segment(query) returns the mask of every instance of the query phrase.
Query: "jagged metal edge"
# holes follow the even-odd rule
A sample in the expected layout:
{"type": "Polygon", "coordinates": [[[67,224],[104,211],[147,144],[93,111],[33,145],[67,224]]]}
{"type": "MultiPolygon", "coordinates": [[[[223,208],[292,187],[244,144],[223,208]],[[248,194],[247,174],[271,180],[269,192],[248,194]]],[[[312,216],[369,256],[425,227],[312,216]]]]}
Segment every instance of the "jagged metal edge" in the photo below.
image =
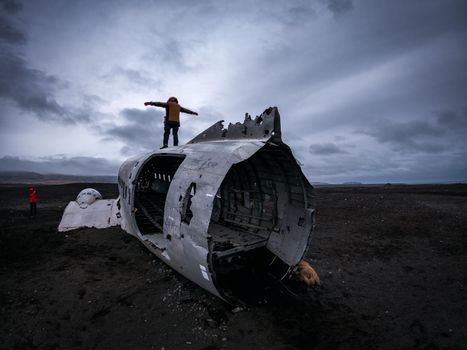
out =
{"type": "Polygon", "coordinates": [[[281,142],[281,137],[280,116],[277,107],[270,107],[254,119],[248,114],[245,115],[245,119],[243,123],[238,122],[234,124],[230,123],[226,129],[223,125],[224,120],[218,121],[188,142],[188,144],[198,143],[211,141],[232,140],[256,140],[267,141],[271,139],[275,142],[281,142]]]}

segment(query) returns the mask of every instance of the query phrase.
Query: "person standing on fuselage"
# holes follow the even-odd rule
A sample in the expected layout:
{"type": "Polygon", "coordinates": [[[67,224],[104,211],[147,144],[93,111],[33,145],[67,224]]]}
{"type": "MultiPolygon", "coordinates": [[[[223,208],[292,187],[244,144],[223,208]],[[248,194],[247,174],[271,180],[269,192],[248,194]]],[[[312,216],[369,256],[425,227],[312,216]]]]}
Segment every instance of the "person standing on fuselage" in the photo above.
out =
{"type": "Polygon", "coordinates": [[[166,109],[166,114],[164,118],[164,128],[163,145],[161,149],[168,147],[169,136],[170,134],[170,130],[172,130],[173,140],[173,145],[178,147],[178,130],[180,126],[180,112],[181,112],[193,115],[198,115],[198,113],[190,110],[179,105],[177,97],[170,97],[166,103],[162,102],[144,102],[144,106],[151,106],[162,107],[166,109]]]}

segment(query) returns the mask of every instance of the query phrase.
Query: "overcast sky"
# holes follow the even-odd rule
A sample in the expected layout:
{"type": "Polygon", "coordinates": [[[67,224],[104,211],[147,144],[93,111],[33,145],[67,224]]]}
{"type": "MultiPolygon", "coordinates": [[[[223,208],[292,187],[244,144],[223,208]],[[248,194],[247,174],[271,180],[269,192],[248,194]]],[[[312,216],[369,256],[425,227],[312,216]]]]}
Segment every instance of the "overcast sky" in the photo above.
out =
{"type": "Polygon", "coordinates": [[[345,0],[285,1],[162,1],[150,0],[130,1],[0,0],[0,170],[22,170],[75,174],[116,174],[119,164],[127,157],[158,148],[162,145],[162,109],[143,106],[144,101],[166,101],[169,96],[177,96],[181,105],[199,112],[199,116],[182,115],[181,141],[185,142],[218,120],[229,122],[243,121],[245,111],[256,116],[269,106],[277,106],[281,114],[284,141],[291,146],[309,180],[315,182],[427,182],[467,180],[467,0],[411,1],[345,0]]]}

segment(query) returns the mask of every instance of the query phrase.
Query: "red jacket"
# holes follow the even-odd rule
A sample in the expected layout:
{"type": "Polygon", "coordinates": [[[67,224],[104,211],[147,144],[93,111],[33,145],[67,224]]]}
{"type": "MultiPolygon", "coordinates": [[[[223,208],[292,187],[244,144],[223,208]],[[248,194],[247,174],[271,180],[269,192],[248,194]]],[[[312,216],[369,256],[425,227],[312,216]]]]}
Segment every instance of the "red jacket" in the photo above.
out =
{"type": "Polygon", "coordinates": [[[35,190],[29,190],[29,202],[32,203],[37,203],[37,191],[35,190]]]}

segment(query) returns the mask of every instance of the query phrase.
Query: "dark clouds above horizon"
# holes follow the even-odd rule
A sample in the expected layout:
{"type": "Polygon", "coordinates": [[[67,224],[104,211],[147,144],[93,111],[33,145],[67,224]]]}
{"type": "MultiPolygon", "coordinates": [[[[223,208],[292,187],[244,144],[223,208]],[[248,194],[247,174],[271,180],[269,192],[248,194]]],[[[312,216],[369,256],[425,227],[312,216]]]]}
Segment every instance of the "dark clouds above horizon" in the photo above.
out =
{"type": "Polygon", "coordinates": [[[122,0],[66,2],[0,0],[0,170],[28,170],[53,168],[54,172],[75,173],[89,160],[88,171],[94,174],[113,174],[117,164],[130,155],[160,147],[163,110],[143,107],[144,100],[164,100],[175,94],[183,105],[200,113],[199,119],[187,116],[182,120],[181,139],[186,141],[219,119],[231,122],[241,121],[245,111],[255,115],[272,105],[279,107],[285,141],[290,145],[311,181],[333,182],[442,181],[467,180],[467,20],[467,3],[463,1],[386,1],[330,0],[300,1],[169,1],[143,0],[128,2],[122,0]]]}

